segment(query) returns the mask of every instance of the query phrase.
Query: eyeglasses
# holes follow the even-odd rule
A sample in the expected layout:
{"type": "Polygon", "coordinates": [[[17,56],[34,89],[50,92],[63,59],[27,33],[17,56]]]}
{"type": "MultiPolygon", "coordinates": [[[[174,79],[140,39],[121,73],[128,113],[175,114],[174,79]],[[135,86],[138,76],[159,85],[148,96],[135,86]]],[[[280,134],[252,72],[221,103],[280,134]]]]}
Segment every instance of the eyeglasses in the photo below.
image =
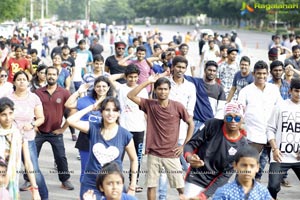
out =
{"type": "Polygon", "coordinates": [[[233,120],[238,123],[239,122],[241,121],[241,116],[236,116],[234,117],[230,115],[229,115],[225,116],[225,118],[226,122],[230,122],[229,123],[233,121],[233,120]]]}
{"type": "Polygon", "coordinates": [[[117,48],[117,50],[125,50],[125,48],[117,48]]]}
{"type": "Polygon", "coordinates": [[[9,75],[3,74],[0,75],[1,78],[6,77],[9,75]]]}

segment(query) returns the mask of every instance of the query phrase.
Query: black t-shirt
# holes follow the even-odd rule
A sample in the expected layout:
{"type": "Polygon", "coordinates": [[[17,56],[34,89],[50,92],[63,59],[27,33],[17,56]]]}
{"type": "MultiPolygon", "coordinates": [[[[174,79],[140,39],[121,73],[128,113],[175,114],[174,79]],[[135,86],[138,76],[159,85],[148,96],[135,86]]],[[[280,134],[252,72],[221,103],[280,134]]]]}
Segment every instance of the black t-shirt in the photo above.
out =
{"type": "Polygon", "coordinates": [[[190,140],[184,147],[184,156],[188,153],[195,153],[204,161],[205,165],[199,168],[191,168],[186,177],[186,181],[193,184],[194,184],[207,189],[204,192],[208,197],[213,195],[213,194],[217,188],[227,183],[233,172],[233,163],[235,159],[237,152],[248,144],[246,138],[244,137],[245,131],[240,130],[241,135],[236,139],[231,139],[226,137],[227,133],[225,133],[224,122],[223,120],[215,119],[211,119],[206,121],[203,129],[197,131],[190,140]]]}
{"type": "Polygon", "coordinates": [[[94,58],[96,55],[101,55],[101,54],[103,51],[103,46],[99,44],[95,44],[97,45],[94,45],[89,49],[91,52],[94,58]]]}
{"type": "Polygon", "coordinates": [[[37,69],[39,64],[41,61],[41,60],[38,56],[36,61],[32,61],[32,68],[34,69],[35,73],[37,69]]]}
{"type": "MultiPolygon", "coordinates": [[[[110,56],[106,59],[105,64],[109,69],[110,70],[110,74],[118,74],[125,73],[125,71],[126,67],[123,67],[118,64],[118,60],[116,59],[114,55],[110,56]]],[[[123,77],[122,79],[118,79],[117,81],[122,84],[127,82],[126,81],[123,77]]]]}
{"type": "Polygon", "coordinates": [[[53,59],[54,55],[58,55],[57,54],[61,55],[62,51],[62,47],[58,46],[56,47],[54,47],[51,53],[51,59],[53,59]]]}
{"type": "Polygon", "coordinates": [[[62,67],[67,69],[69,72],[71,76],[72,74],[72,68],[75,67],[75,62],[73,58],[69,56],[67,59],[62,58],[62,62],[61,65],[62,67]]]}

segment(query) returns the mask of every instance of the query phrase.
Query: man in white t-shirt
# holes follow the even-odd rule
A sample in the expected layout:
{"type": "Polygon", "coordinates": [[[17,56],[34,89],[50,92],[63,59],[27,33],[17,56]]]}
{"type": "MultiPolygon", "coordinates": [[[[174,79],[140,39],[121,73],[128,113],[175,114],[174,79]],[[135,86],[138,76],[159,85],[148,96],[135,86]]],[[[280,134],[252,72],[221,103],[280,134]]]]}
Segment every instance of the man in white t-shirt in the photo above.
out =
{"type": "Polygon", "coordinates": [[[291,81],[289,92],[291,94],[291,98],[286,100],[282,102],[274,108],[271,116],[268,122],[267,131],[268,140],[272,148],[270,159],[269,177],[268,188],[271,195],[273,199],[277,199],[277,194],[280,190],[280,184],[282,180],[283,176],[289,169],[293,169],[297,176],[300,181],[300,158],[299,147],[300,143],[299,138],[300,111],[299,113],[300,97],[300,79],[294,77],[291,81]]]}

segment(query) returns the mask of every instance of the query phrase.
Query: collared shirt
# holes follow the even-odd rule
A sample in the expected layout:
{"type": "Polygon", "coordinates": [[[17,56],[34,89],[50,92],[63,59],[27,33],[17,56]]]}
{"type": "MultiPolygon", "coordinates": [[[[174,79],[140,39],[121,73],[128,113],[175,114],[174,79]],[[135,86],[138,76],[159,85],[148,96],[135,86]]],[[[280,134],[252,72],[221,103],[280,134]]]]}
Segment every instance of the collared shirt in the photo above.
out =
{"type": "Polygon", "coordinates": [[[270,117],[275,104],[282,100],[278,88],[274,84],[268,83],[265,84],[265,88],[262,90],[257,87],[254,83],[252,83],[241,90],[239,94],[238,101],[242,103],[246,107],[244,119],[245,123],[245,128],[247,132],[247,139],[253,142],[261,144],[266,144],[267,142],[266,127],[267,129],[267,122],[270,117]]]}
{"type": "Polygon", "coordinates": [[[47,90],[47,86],[40,88],[35,91],[36,94],[40,99],[43,105],[43,108],[45,119],[44,123],[40,126],[39,127],[39,131],[46,133],[49,133],[56,130],[61,128],[62,121],[65,107],[64,106],[65,102],[66,102],[70,95],[69,91],[61,87],[57,86],[56,90],[54,91],[52,95],[51,96],[47,90]]]}
{"type": "MultiPolygon", "coordinates": [[[[190,82],[185,79],[184,78],[182,84],[177,84],[173,79],[172,77],[169,79],[171,83],[171,88],[169,96],[170,99],[181,103],[186,109],[190,116],[193,116],[195,104],[196,104],[196,89],[194,84],[190,82]]],[[[187,124],[182,120],[181,119],[180,125],[179,140],[184,140],[186,136],[187,132],[187,124]]]]}
{"type": "Polygon", "coordinates": [[[189,115],[193,116],[194,109],[196,101],[196,89],[194,84],[190,82],[185,79],[183,81],[181,84],[177,84],[173,79],[174,78],[170,78],[171,86],[169,97],[172,100],[177,101],[184,105],[184,106],[187,110],[189,114],[189,115]]]}
{"type": "MultiPolygon", "coordinates": [[[[290,88],[290,84],[285,80],[281,79],[281,84],[279,89],[282,99],[285,100],[290,98],[289,92],[288,92],[290,88]]],[[[273,79],[272,79],[268,82],[274,84],[275,84],[273,79]]]]}
{"type": "Polygon", "coordinates": [[[213,197],[213,200],[220,200],[218,199],[227,200],[268,200],[272,199],[272,198],[267,188],[262,185],[259,183],[253,180],[253,187],[246,195],[243,188],[241,184],[236,180],[235,180],[231,183],[229,183],[218,189],[217,190],[213,197]]]}

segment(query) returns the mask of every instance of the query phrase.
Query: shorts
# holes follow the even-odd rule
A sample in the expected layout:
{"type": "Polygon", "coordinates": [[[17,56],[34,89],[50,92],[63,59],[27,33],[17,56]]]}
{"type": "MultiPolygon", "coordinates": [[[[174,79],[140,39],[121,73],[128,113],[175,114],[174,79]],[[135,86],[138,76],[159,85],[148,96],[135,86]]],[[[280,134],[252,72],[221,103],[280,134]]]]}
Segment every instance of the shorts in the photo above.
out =
{"type": "Polygon", "coordinates": [[[146,179],[146,186],[149,187],[157,187],[159,178],[161,173],[166,173],[170,184],[171,189],[172,188],[184,188],[184,183],[182,167],[179,158],[163,158],[148,154],[147,159],[147,167],[148,171],[146,179]]]}

